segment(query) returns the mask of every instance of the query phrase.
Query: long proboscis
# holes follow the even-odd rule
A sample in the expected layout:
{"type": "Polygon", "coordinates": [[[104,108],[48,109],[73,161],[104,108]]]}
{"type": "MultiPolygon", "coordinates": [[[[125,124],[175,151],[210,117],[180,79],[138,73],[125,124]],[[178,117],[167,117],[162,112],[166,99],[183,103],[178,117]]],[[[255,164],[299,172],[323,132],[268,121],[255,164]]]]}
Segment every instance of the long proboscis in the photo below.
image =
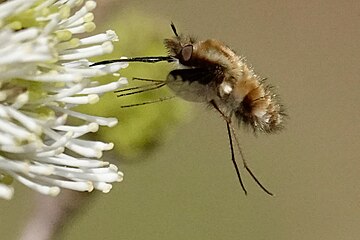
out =
{"type": "Polygon", "coordinates": [[[153,56],[151,57],[141,57],[125,58],[109,60],[107,60],[96,62],[90,65],[90,67],[98,65],[102,65],[120,62],[134,62],[153,63],[165,61],[168,62],[173,62],[177,60],[173,57],[169,56],[153,56]]]}

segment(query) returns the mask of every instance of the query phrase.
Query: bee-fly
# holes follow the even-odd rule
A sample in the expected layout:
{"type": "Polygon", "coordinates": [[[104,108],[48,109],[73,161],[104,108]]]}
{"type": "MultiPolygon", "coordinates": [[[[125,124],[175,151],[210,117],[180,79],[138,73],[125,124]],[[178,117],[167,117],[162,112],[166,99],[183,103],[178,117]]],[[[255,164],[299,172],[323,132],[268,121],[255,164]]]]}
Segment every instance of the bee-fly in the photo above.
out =
{"type": "MultiPolygon", "coordinates": [[[[210,39],[203,41],[198,41],[193,38],[188,36],[178,35],[174,24],[170,24],[175,36],[169,39],[165,39],[164,44],[170,54],[168,56],[146,57],[140,57],[125,59],[109,60],[95,63],[90,66],[119,62],[146,62],[151,63],[164,61],[177,63],[177,68],[169,73],[166,80],[162,81],[145,79],[139,79],[152,82],[141,87],[122,89],[116,92],[128,92],[119,94],[118,96],[124,96],[160,88],[166,85],[178,96],[188,101],[205,103],[214,108],[222,117],[226,122],[229,139],[232,160],[241,186],[246,195],[247,191],[242,181],[239,169],[235,160],[233,138],[243,160],[244,167],[250,175],[255,181],[267,194],[272,195],[260,182],[248,166],[243,154],[238,140],[236,136],[233,120],[240,124],[242,123],[252,128],[254,132],[274,133],[283,128],[284,113],[282,105],[278,101],[277,95],[272,92],[272,88],[247,65],[245,59],[235,54],[235,52],[218,40],[210,39]]],[[[164,98],[152,102],[164,101],[169,98],[164,98]]],[[[150,102],[130,105],[135,106],[146,104],[150,102]]]]}

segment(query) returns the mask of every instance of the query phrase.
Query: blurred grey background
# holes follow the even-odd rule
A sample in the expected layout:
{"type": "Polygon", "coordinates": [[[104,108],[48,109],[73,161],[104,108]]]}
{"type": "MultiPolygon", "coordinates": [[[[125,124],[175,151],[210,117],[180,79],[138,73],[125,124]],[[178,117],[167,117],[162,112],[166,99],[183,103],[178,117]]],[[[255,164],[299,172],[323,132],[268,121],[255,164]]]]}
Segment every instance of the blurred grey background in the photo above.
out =
{"type": "MultiPolygon", "coordinates": [[[[130,240],[145,239],[150,240],[211,239],[275,239],[279,240],[296,239],[358,239],[360,234],[360,140],[360,110],[359,106],[360,68],[360,1],[238,1],[234,0],[214,1],[197,0],[167,1],[99,1],[95,21],[97,25],[132,11],[139,12],[150,18],[159,19],[166,24],[157,26],[165,33],[163,39],[172,35],[169,24],[172,20],[176,24],[179,32],[195,35],[200,39],[215,38],[225,42],[240,54],[245,56],[261,76],[268,78],[268,82],[276,86],[290,117],[285,130],[278,135],[260,135],[256,137],[249,131],[239,130],[241,141],[250,166],[265,185],[275,193],[275,197],[270,197],[263,193],[244,171],[243,177],[249,193],[246,197],[240,187],[231,162],[225,124],[215,112],[195,104],[190,121],[184,124],[155,152],[142,161],[119,164],[125,175],[124,183],[116,184],[109,194],[99,194],[83,213],[71,222],[64,235],[64,239],[117,239],[130,240]]],[[[32,192],[19,185],[12,201],[1,201],[0,216],[0,239],[15,239],[30,211],[32,192]]],[[[137,45],[148,40],[137,39],[137,45]]]]}

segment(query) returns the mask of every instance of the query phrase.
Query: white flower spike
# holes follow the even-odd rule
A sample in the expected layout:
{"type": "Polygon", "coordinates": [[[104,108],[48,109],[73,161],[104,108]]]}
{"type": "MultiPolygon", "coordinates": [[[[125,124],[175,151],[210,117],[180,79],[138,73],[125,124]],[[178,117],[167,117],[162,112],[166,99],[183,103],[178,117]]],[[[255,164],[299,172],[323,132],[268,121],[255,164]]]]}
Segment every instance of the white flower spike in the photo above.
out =
{"type": "Polygon", "coordinates": [[[110,67],[89,67],[90,63],[86,58],[102,55],[113,50],[112,41],[118,41],[116,34],[112,31],[84,38],[76,38],[75,35],[93,31],[95,27],[92,11],[96,6],[96,1],[50,0],[13,0],[0,4],[0,198],[11,199],[14,191],[10,180],[15,179],[30,188],[44,194],[55,196],[64,188],[80,191],[91,191],[95,189],[109,193],[112,183],[121,181],[123,176],[116,166],[100,160],[104,151],[112,149],[114,144],[80,139],[85,134],[98,131],[99,126],[111,127],[117,124],[117,119],[88,115],[71,109],[78,105],[96,103],[102,94],[113,91],[126,84],[127,80],[123,78],[108,84],[101,84],[91,78],[111,74],[117,78],[119,69],[127,67],[126,63],[115,64],[110,67]],[[70,118],[80,119],[82,123],[78,125],[71,124],[70,118]]]}

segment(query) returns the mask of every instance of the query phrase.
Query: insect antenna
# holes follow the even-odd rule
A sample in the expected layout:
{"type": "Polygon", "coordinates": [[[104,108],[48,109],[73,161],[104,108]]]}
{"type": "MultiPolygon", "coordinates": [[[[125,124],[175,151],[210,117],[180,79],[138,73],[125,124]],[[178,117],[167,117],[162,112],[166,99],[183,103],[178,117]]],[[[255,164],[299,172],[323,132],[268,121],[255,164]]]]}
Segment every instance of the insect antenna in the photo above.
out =
{"type": "Polygon", "coordinates": [[[171,22],[171,27],[173,32],[176,37],[180,37],[179,36],[177,32],[176,28],[173,22],[171,22]]]}
{"type": "Polygon", "coordinates": [[[92,67],[93,66],[107,64],[119,62],[136,62],[151,63],[162,62],[160,61],[173,62],[177,60],[170,56],[154,56],[150,57],[143,57],[125,58],[109,60],[106,60],[93,63],[88,66],[92,67]]]}

